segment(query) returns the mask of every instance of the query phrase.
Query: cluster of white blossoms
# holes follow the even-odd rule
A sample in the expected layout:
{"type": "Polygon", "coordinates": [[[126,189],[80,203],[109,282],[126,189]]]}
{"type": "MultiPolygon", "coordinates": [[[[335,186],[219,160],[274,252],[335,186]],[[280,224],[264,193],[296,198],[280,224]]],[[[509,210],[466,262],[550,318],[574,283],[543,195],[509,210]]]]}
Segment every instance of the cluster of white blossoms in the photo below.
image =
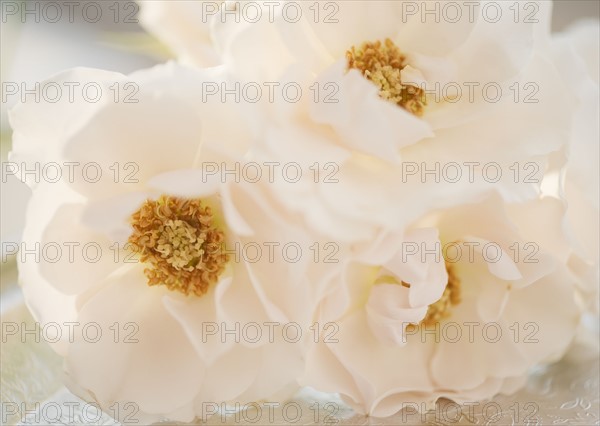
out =
{"type": "Polygon", "coordinates": [[[65,98],[55,102],[24,102],[10,112],[14,143],[10,160],[34,169],[36,164],[96,164],[104,174],[96,180],[76,173],[71,180],[28,182],[33,189],[23,244],[93,245],[103,255],[93,261],[76,256],[20,262],[19,275],[27,303],[39,323],[96,323],[103,332],[102,339],[64,336],[51,344],[64,357],[68,384],[76,394],[107,409],[119,402],[136,402],[145,421],[191,421],[206,414],[206,402],[229,404],[288,400],[303,386],[340,395],[357,412],[379,417],[393,415],[408,403],[430,408],[440,397],[459,402],[478,401],[521,388],[531,368],[560,359],[574,341],[584,315],[598,313],[598,22],[583,23],[562,34],[550,35],[551,2],[535,3],[534,17],[509,2],[483,2],[461,19],[436,19],[414,12],[414,2],[393,1],[316,3],[312,2],[250,2],[142,1],[142,23],[174,52],[178,60],[127,75],[92,69],[72,69],[48,80],[60,84],[95,82],[108,95],[95,102],[65,98]],[[136,102],[116,102],[113,87],[133,82],[136,102]],[[135,343],[116,334],[133,323],[135,343]],[[262,19],[255,12],[264,5],[262,19]]]}

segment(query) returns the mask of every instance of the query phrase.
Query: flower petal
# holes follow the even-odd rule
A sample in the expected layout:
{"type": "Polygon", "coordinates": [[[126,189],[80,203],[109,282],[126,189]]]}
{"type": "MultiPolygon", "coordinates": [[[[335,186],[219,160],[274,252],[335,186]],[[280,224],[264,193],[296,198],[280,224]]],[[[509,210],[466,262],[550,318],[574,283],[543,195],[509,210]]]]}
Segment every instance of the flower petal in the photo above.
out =
{"type": "Polygon", "coordinates": [[[126,272],[113,276],[106,282],[103,290],[85,304],[78,319],[83,324],[97,324],[92,328],[101,330],[102,337],[94,344],[95,336],[77,339],[70,347],[67,367],[70,375],[81,387],[92,391],[103,408],[107,407],[115,401],[135,401],[141,410],[148,413],[159,414],[171,412],[174,407],[182,407],[191,403],[200,388],[205,368],[179,324],[163,306],[162,299],[170,291],[163,287],[147,287],[141,265],[135,265],[126,272]]]}
{"type": "Polygon", "coordinates": [[[346,67],[345,61],[339,61],[319,76],[318,81],[323,86],[328,82],[336,82],[339,91],[336,95],[337,102],[328,103],[320,102],[312,104],[310,111],[311,118],[314,122],[331,125],[349,147],[394,163],[398,163],[400,158],[398,150],[405,146],[413,144],[425,138],[432,137],[433,133],[427,123],[400,107],[379,97],[377,88],[374,84],[367,80],[355,69],[345,73],[346,67]]]}

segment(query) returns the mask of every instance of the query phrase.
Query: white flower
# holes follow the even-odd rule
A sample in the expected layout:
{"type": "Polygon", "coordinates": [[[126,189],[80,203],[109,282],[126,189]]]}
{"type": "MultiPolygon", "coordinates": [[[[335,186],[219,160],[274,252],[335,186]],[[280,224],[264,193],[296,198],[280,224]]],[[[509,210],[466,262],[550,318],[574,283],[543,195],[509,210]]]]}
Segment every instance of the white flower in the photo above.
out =
{"type": "Polygon", "coordinates": [[[129,75],[77,68],[49,80],[59,86],[93,82],[101,95],[99,100],[63,97],[57,102],[26,102],[10,112],[14,146],[9,160],[29,170],[57,163],[63,174],[56,182],[28,173],[21,177],[33,190],[18,271],[27,303],[40,324],[94,324],[103,336],[63,333],[51,345],[63,357],[72,391],[107,408],[132,402],[139,406],[141,423],[163,420],[189,421],[209,413],[208,405],[289,398],[300,384],[339,394],[358,411],[378,417],[392,415],[409,404],[423,410],[442,397],[464,403],[518,390],[532,367],[559,359],[573,340],[582,314],[582,300],[598,289],[597,215],[598,161],[587,154],[598,150],[598,61],[589,53],[598,43],[581,43],[599,27],[582,27],[560,39],[549,38],[550,3],[533,1],[535,16],[516,18],[512,3],[482,1],[456,21],[409,12],[416,2],[331,2],[324,4],[289,2],[142,2],[142,23],[192,68],[171,63],[129,75]],[[540,182],[551,167],[564,169],[560,198],[540,197],[540,182]],[[335,327],[335,339],[305,339],[315,320],[335,327]],[[264,325],[294,323],[304,335],[293,342],[264,325]],[[257,340],[231,337],[247,324],[256,324],[262,334],[257,340]],[[258,165],[262,176],[255,180],[238,174],[243,165],[258,165]],[[40,261],[27,260],[27,248],[42,246],[40,261]],[[300,259],[289,260],[286,242],[300,247],[300,259]],[[300,88],[300,98],[290,102],[286,82],[300,88]],[[257,21],[245,16],[248,5],[263,11],[257,21]],[[248,100],[246,88],[262,91],[258,99],[248,100]],[[63,249],[58,259],[50,257],[46,248],[63,249]],[[263,251],[249,261],[245,247],[263,251]],[[277,165],[275,179],[266,165],[277,165]],[[290,20],[289,5],[299,19],[290,20]],[[499,19],[489,19],[490,6],[499,19]],[[218,173],[206,173],[210,163],[218,173]]]}
{"type": "Polygon", "coordinates": [[[209,31],[209,11],[217,10],[220,2],[212,1],[186,1],[172,0],[170,1],[139,1],[140,11],[140,23],[151,33],[167,46],[177,57],[183,63],[200,67],[219,65],[219,58],[211,43],[209,31]]]}
{"type": "MultiPolygon", "coordinates": [[[[392,284],[377,279],[377,269],[359,259],[350,260],[341,279],[344,284],[335,288],[322,304],[320,321],[335,322],[339,328],[335,341],[321,340],[312,346],[307,357],[306,372],[302,383],[325,392],[339,392],[348,403],[359,412],[379,417],[389,416],[408,406],[425,411],[437,398],[445,397],[460,403],[481,401],[501,392],[511,393],[523,384],[529,369],[541,363],[553,361],[561,357],[572,340],[579,320],[579,310],[575,302],[574,279],[559,260],[551,256],[541,248],[555,236],[560,237],[560,222],[563,212],[559,202],[549,198],[504,209],[504,205],[497,196],[478,203],[434,212],[414,224],[415,233],[424,227],[438,228],[441,245],[437,252],[442,254],[449,272],[443,297],[430,306],[422,322],[407,320],[401,298],[395,293],[407,292],[397,281],[392,284]],[[544,226],[531,226],[532,212],[545,215],[544,226]]],[[[419,262],[430,265],[437,249],[430,238],[424,246],[420,238],[414,238],[418,251],[410,250],[419,262]]],[[[429,279],[430,286],[437,286],[436,274],[429,279]]],[[[386,258],[382,256],[382,268],[388,268],[386,258]]]]}
{"type": "Polygon", "coordinates": [[[598,76],[599,70],[599,22],[590,20],[578,23],[564,33],[556,35],[553,40],[554,55],[556,64],[571,88],[570,94],[576,106],[572,119],[572,132],[566,151],[565,164],[560,194],[567,204],[566,224],[572,252],[568,260],[569,267],[581,279],[584,298],[598,316],[599,268],[599,259],[600,253],[598,235],[600,231],[598,220],[600,209],[599,165],[600,159],[598,122],[600,101],[598,76]]]}
{"type": "MultiPolygon", "coordinates": [[[[318,168],[321,179],[330,175],[336,184],[303,180],[301,185],[271,185],[274,194],[292,211],[303,214],[308,225],[341,240],[371,239],[380,229],[400,229],[430,207],[444,207],[478,199],[483,194],[494,190],[511,202],[536,197],[549,154],[562,148],[568,139],[571,109],[563,100],[568,92],[548,55],[550,2],[535,3],[535,16],[517,15],[509,3],[478,2],[473,9],[462,7],[459,20],[427,14],[412,2],[339,2],[318,7],[309,3],[279,2],[275,5],[244,1],[221,5],[219,11],[205,11],[197,28],[207,31],[220,60],[240,82],[263,86],[262,101],[252,105],[252,115],[267,126],[254,126],[258,136],[257,154],[268,160],[297,161],[305,167],[303,175],[312,177],[318,168]],[[265,84],[279,84],[278,88],[289,82],[300,85],[303,93],[299,102],[284,102],[276,88],[275,102],[267,101],[265,84]],[[461,176],[458,183],[439,175],[443,166],[459,164],[461,176]],[[423,172],[439,170],[422,178],[423,172]],[[428,202],[413,202],[416,196],[428,202]],[[501,175],[494,181],[498,168],[501,175]]],[[[178,38],[196,46],[203,43],[200,37],[189,33],[178,38]]],[[[168,13],[185,14],[184,5],[171,1],[168,13]]],[[[435,8],[446,10],[447,5],[441,2],[435,8]]]]}
{"type": "MultiPolygon", "coordinates": [[[[435,229],[429,228],[413,229],[401,236],[393,233],[382,237],[356,256],[354,262],[359,264],[349,268],[347,279],[358,286],[348,290],[359,294],[369,292],[368,300],[365,307],[367,320],[371,331],[379,340],[393,344],[403,344],[406,337],[404,333],[407,324],[420,322],[426,318],[429,306],[441,299],[449,281],[449,273],[441,256],[423,260],[420,256],[414,256],[414,249],[419,250],[424,246],[432,248],[438,247],[440,243],[435,229]],[[369,290],[369,285],[364,283],[375,283],[369,290]],[[355,274],[355,279],[350,277],[355,274]]],[[[345,306],[338,299],[334,304],[339,307],[345,306]]],[[[347,296],[342,290],[342,295],[347,296]]]]}
{"type": "MultiPolygon", "coordinates": [[[[398,149],[433,136],[452,151],[466,150],[473,143],[471,155],[481,161],[487,152],[509,151],[520,160],[557,149],[562,144],[559,136],[539,142],[540,134],[532,135],[533,130],[541,131],[540,117],[554,112],[561,126],[560,109],[549,109],[561,91],[552,84],[557,76],[535,46],[544,44],[547,38],[548,4],[541,3],[536,23],[515,22],[508,5],[501,4],[503,19],[493,23],[482,17],[487,2],[481,2],[472,21],[466,17],[457,22],[421,20],[421,14],[407,15],[405,1],[392,2],[339,2],[334,22],[316,22],[309,4],[303,4],[300,22],[292,23],[284,13],[277,14],[274,24],[263,18],[257,23],[224,18],[214,20],[213,37],[224,61],[242,79],[250,81],[284,81],[291,66],[300,67],[308,73],[312,81],[335,82],[339,88],[338,103],[315,102],[309,107],[310,117],[317,122],[332,126],[348,146],[390,161],[398,160],[398,149]],[[395,82],[391,76],[380,82],[381,74],[400,69],[402,87],[418,87],[423,81],[431,91],[437,83],[448,86],[446,91],[438,91],[439,97],[427,96],[425,106],[422,98],[406,93],[398,103],[404,108],[393,108],[376,94],[388,99],[395,94],[387,85],[395,82]],[[474,90],[473,98],[453,92],[449,89],[467,82],[482,86],[489,84],[503,87],[498,102],[486,101],[482,90],[474,90]],[[537,107],[520,102],[506,85],[535,81],[539,86],[537,107]],[[527,129],[518,118],[523,112],[528,114],[527,129]],[[413,115],[410,111],[423,114],[423,120],[413,115]],[[465,131],[472,136],[465,140],[465,131]]],[[[545,135],[553,136],[547,129],[545,135]]]]}
{"type": "Polygon", "coordinates": [[[296,378],[302,368],[303,339],[295,342],[282,338],[281,327],[292,321],[306,330],[318,297],[318,276],[327,277],[326,265],[314,265],[308,247],[317,241],[280,211],[260,184],[223,182],[220,178],[203,179],[201,165],[212,160],[231,169],[248,153],[249,135],[234,104],[200,101],[202,81],[219,81],[219,70],[195,71],[169,64],[128,76],[79,68],[56,76],[51,82],[97,83],[109,98],[90,105],[82,100],[20,104],[10,114],[15,137],[11,161],[24,164],[30,170],[50,164],[78,164],[72,179],[65,174],[57,183],[42,179],[34,187],[23,239],[24,248],[61,246],[63,256],[43,255],[39,261],[25,257],[19,264],[20,279],[27,304],[40,324],[77,322],[80,328],[94,323],[103,335],[97,343],[79,332],[72,338],[64,331],[52,347],[67,360],[65,364],[71,388],[84,399],[97,401],[105,410],[117,403],[121,409],[127,401],[137,404],[143,422],[163,419],[189,421],[205,412],[205,404],[287,399],[297,388],[296,378]],[[235,245],[284,244],[287,240],[304,248],[306,254],[297,262],[286,261],[280,249],[249,262],[235,245]],[[223,329],[237,330],[249,323],[279,322],[280,326],[272,339],[263,327],[260,340],[221,337],[223,329]],[[135,103],[114,102],[110,88],[128,82],[136,86],[135,103]],[[82,175],[83,166],[94,163],[104,175],[96,182],[96,170],[82,175]],[[308,269],[323,269],[312,282],[306,279],[308,269]],[[206,324],[218,327],[219,334],[206,336],[206,324]],[[66,249],[74,246],[72,257],[66,249]]]}
{"type": "Polygon", "coordinates": [[[298,103],[261,100],[258,116],[267,123],[258,139],[265,158],[299,161],[306,168],[321,167],[321,178],[331,173],[338,182],[272,187],[287,208],[304,215],[308,224],[339,239],[370,239],[381,229],[400,229],[431,207],[445,207],[475,200],[492,191],[511,202],[536,198],[549,154],[562,148],[568,139],[571,109],[563,100],[568,90],[547,54],[549,11],[548,2],[538,3],[537,23],[516,22],[508,3],[491,2],[501,9],[502,17],[497,23],[481,17],[487,3],[480,3],[472,23],[465,12],[459,22],[421,20],[421,14],[406,15],[407,2],[336,2],[335,22],[316,21],[311,4],[302,4],[301,20],[292,23],[281,6],[272,21],[250,22],[224,15],[214,18],[210,32],[224,64],[243,83],[296,82],[305,94],[298,103]],[[458,165],[459,181],[443,175],[446,165],[458,165]],[[426,103],[420,91],[424,86],[426,103]]]}

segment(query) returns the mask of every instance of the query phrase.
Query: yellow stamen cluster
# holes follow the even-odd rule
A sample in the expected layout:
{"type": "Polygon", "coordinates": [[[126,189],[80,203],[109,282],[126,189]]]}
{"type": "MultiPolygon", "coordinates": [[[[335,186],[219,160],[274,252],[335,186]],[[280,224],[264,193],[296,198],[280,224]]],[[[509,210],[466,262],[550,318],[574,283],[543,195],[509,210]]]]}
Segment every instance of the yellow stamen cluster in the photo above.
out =
{"type": "Polygon", "coordinates": [[[415,86],[403,84],[401,80],[401,70],[406,67],[405,57],[390,39],[386,39],[383,43],[379,41],[373,42],[365,42],[359,47],[352,46],[350,50],[346,52],[346,56],[348,64],[348,69],[358,69],[363,76],[378,86],[380,96],[384,99],[392,102],[402,107],[408,111],[418,116],[422,115],[426,100],[423,90],[415,86]]]}
{"type": "Polygon", "coordinates": [[[440,299],[429,306],[425,318],[420,322],[426,327],[431,327],[450,315],[451,307],[460,303],[461,299],[460,282],[450,264],[446,263],[446,269],[448,273],[448,282],[440,299]]]}
{"type": "Polygon", "coordinates": [[[201,200],[190,200],[162,195],[158,200],[147,200],[131,217],[133,232],[128,240],[131,248],[140,256],[140,260],[151,265],[144,271],[150,286],[164,285],[170,290],[179,291],[186,295],[192,294],[200,296],[206,293],[211,285],[217,282],[220,275],[224,270],[229,259],[229,255],[220,250],[225,237],[223,232],[214,225],[213,216],[210,207],[202,205],[201,200]]]}

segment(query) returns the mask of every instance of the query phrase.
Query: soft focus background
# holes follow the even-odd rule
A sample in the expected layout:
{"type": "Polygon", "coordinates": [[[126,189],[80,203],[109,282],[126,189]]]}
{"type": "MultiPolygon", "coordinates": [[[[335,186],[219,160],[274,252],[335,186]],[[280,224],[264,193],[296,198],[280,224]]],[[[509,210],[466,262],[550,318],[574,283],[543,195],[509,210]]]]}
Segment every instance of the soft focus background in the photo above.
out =
{"type": "MultiPolygon", "coordinates": [[[[96,23],[85,22],[81,12],[87,2],[77,2],[80,6],[75,10],[73,23],[64,18],[55,23],[37,21],[32,17],[23,23],[19,14],[9,16],[5,11],[8,3],[33,9],[38,1],[19,2],[0,0],[2,8],[0,53],[1,57],[0,77],[3,92],[6,82],[25,83],[29,87],[62,70],[77,66],[94,67],[126,73],[161,62],[169,58],[167,50],[146,33],[138,23],[125,21],[124,17],[131,14],[134,22],[138,16],[135,3],[126,1],[102,1],[103,17],[96,23]],[[114,10],[108,7],[119,4],[120,19],[115,19],[114,10]]],[[[60,362],[43,343],[30,343],[17,346],[4,345],[1,357],[1,401],[43,401],[49,398],[55,400],[65,397],[64,390],[60,385],[60,362]]],[[[582,417],[580,413],[598,408],[598,372],[597,360],[593,365],[580,360],[575,360],[568,373],[559,367],[541,373],[520,398],[526,398],[527,391],[531,400],[543,392],[563,402],[546,407],[545,419],[554,424],[600,424],[598,418],[582,417]],[[590,392],[595,393],[595,397],[589,398],[590,392]]],[[[1,183],[0,235],[1,242],[19,242],[29,190],[13,176],[1,183]]],[[[21,302],[14,259],[2,254],[0,306],[3,321],[32,321],[21,302]]],[[[585,18],[600,19],[600,0],[560,0],[554,2],[553,31],[559,32],[577,20],[585,18]]],[[[1,159],[5,163],[10,147],[11,131],[6,113],[15,103],[17,96],[10,96],[5,103],[4,94],[0,113],[1,159]]],[[[14,423],[19,418],[11,418],[8,423],[14,423]]],[[[510,400],[503,402],[508,407],[510,400]]]]}

